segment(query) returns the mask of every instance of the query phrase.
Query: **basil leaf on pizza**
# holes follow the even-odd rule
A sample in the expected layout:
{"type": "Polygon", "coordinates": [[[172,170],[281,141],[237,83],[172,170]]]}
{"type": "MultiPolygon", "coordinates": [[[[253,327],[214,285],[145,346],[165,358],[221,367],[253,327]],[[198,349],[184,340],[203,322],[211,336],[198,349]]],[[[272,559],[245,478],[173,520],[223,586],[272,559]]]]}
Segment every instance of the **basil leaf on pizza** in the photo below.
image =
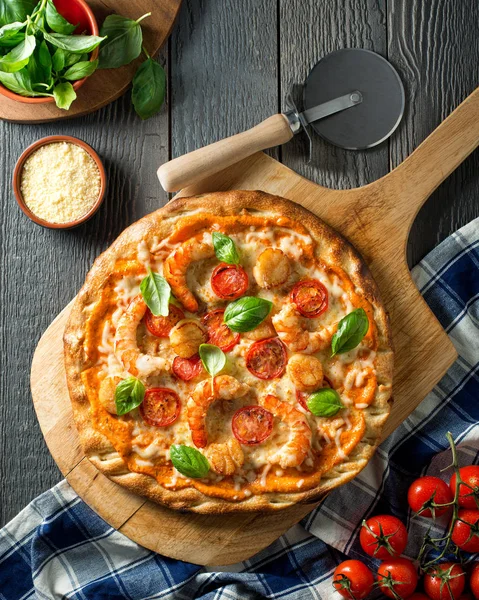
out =
{"type": "Polygon", "coordinates": [[[210,470],[210,466],[208,460],[201,452],[190,446],[173,444],[170,448],[170,458],[173,465],[179,473],[187,477],[194,478],[201,478],[206,476],[210,470]]]}
{"type": "Polygon", "coordinates": [[[212,233],[212,240],[214,249],[216,256],[221,262],[235,265],[239,264],[240,260],[239,254],[234,241],[228,236],[220,232],[216,231],[212,233]]]}
{"type": "Polygon", "coordinates": [[[354,310],[339,321],[337,332],[333,335],[332,342],[332,356],[348,352],[358,346],[368,331],[369,327],[369,321],[366,312],[362,307],[354,310]]]}
{"type": "Polygon", "coordinates": [[[138,407],[143,401],[145,394],[145,386],[141,381],[134,377],[129,377],[129,378],[122,380],[117,386],[115,390],[115,402],[118,416],[123,415],[138,407]]]}
{"type": "Polygon", "coordinates": [[[220,348],[211,344],[201,344],[199,347],[199,355],[203,365],[208,374],[213,377],[219,373],[224,367],[226,363],[226,356],[220,348]]]}
{"type": "Polygon", "coordinates": [[[340,397],[337,391],[329,388],[324,388],[310,395],[306,403],[312,414],[318,417],[331,417],[337,414],[343,407],[340,397]]]}
{"type": "Polygon", "coordinates": [[[155,316],[168,316],[169,312],[169,304],[171,293],[171,288],[165,278],[149,270],[148,274],[141,282],[140,287],[140,291],[144,300],[148,307],[155,316]]]}
{"type": "Polygon", "coordinates": [[[239,332],[247,332],[254,329],[268,316],[272,309],[273,303],[262,298],[245,296],[227,305],[224,315],[224,322],[232,331],[239,332]]]}

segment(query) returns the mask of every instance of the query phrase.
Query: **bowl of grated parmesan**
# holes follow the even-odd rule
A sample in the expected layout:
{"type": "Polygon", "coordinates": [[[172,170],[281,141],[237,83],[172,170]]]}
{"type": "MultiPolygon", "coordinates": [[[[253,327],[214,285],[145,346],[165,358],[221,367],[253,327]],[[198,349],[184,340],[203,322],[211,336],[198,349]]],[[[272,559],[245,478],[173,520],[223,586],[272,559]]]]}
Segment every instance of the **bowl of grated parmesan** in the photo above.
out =
{"type": "Polygon", "coordinates": [[[13,186],[16,199],[21,209],[33,222],[44,227],[56,229],[68,229],[79,226],[95,214],[103,201],[106,189],[106,174],[100,157],[90,146],[81,140],[70,136],[50,136],[39,140],[27,148],[18,159],[13,176],[13,186]]]}

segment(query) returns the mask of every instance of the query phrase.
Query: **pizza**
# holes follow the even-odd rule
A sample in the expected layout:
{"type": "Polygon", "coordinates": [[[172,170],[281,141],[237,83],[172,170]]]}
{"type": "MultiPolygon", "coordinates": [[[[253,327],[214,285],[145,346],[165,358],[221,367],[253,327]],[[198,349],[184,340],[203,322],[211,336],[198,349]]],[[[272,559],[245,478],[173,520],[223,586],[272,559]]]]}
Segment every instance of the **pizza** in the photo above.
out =
{"type": "Polygon", "coordinates": [[[258,191],[231,191],[177,199],[129,227],[95,262],[74,304],[64,335],[66,373],[74,417],[85,454],[98,469],[120,485],[174,509],[206,513],[283,509],[297,502],[316,502],[328,491],[350,480],[367,464],[380,440],[382,427],[389,414],[392,383],[393,355],[389,323],[377,287],[360,256],[344,238],[308,211],[287,200],[258,191]]]}

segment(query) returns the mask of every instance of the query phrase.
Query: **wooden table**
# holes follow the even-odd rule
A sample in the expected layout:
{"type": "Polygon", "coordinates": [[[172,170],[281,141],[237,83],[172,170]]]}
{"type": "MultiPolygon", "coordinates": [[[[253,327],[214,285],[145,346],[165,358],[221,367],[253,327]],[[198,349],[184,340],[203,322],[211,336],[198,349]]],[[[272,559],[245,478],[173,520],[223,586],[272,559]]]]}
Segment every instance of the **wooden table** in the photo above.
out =
{"type": "MultiPolygon", "coordinates": [[[[12,518],[33,498],[59,481],[61,476],[49,454],[36,421],[29,390],[30,363],[34,347],[51,320],[74,297],[95,257],[130,223],[168,201],[156,178],[156,167],[168,159],[251,126],[284,107],[284,98],[290,89],[299,98],[298,87],[319,57],[342,47],[364,47],[386,56],[398,69],[406,88],[406,112],[399,129],[388,142],[372,150],[356,153],[339,150],[316,138],[312,165],[305,162],[307,146],[300,137],[272,154],[301,174],[328,187],[354,187],[377,179],[400,162],[479,84],[479,9],[476,0],[269,0],[246,0],[225,2],[185,0],[170,41],[159,59],[168,71],[169,99],[160,116],[143,123],[131,108],[129,94],[99,112],[85,118],[54,124],[27,126],[0,122],[3,143],[0,182],[2,191],[1,247],[0,488],[0,526],[12,518]],[[27,220],[15,204],[10,182],[14,164],[23,148],[42,136],[65,133],[80,137],[96,148],[104,159],[110,185],[102,210],[86,225],[69,233],[42,229],[27,220]]],[[[408,258],[412,266],[451,232],[479,215],[479,154],[477,150],[435,193],[418,215],[410,236],[408,258]]]]}

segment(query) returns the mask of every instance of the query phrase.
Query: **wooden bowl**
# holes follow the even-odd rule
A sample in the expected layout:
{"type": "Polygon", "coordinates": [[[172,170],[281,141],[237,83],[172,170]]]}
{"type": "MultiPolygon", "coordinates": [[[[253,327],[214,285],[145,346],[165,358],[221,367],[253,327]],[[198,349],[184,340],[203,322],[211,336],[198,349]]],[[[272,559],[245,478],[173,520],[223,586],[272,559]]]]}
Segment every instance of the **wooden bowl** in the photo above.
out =
{"type": "MultiPolygon", "coordinates": [[[[53,0],[58,12],[71,23],[78,23],[78,33],[88,32],[89,35],[99,35],[99,30],[97,22],[92,10],[84,0],[53,0]]],[[[0,94],[18,102],[30,104],[42,104],[55,102],[54,98],[48,97],[30,97],[22,96],[11,91],[0,83],[0,94]]],[[[87,77],[77,81],[72,85],[76,92],[86,81],[87,77]]],[[[90,61],[97,60],[100,48],[97,48],[91,54],[90,61]]]]}
{"type": "Polygon", "coordinates": [[[12,183],[16,199],[22,211],[35,223],[46,228],[57,229],[70,229],[78,226],[82,224],[92,217],[98,210],[102,203],[105,195],[107,182],[105,170],[102,162],[96,151],[83,141],[75,137],[62,135],[55,135],[42,138],[31,145],[22,153],[17,162],[14,170],[12,183]],[[45,145],[60,142],[67,142],[79,146],[87,152],[95,162],[100,174],[100,190],[98,198],[90,210],[77,220],[64,223],[52,223],[39,217],[30,210],[25,203],[21,190],[21,176],[25,162],[30,155],[39,148],[45,145]]]}

